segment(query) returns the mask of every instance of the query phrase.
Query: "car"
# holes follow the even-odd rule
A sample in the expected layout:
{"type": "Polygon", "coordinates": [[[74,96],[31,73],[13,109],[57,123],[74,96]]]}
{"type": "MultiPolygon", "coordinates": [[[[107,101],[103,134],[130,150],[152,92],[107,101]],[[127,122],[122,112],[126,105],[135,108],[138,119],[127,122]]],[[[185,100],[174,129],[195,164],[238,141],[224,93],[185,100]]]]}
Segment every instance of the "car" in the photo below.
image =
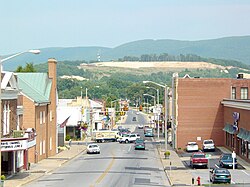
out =
{"type": "Polygon", "coordinates": [[[138,129],[143,129],[143,124],[139,124],[138,127],[138,129]]]}
{"type": "Polygon", "coordinates": [[[229,183],[230,185],[231,181],[231,175],[229,171],[227,169],[223,168],[216,168],[212,170],[211,170],[209,174],[210,174],[210,182],[215,183],[229,183]]]}
{"type": "Polygon", "coordinates": [[[143,139],[138,139],[140,138],[136,139],[135,144],[135,150],[140,149],[146,150],[145,149],[145,143],[143,139]]]}
{"type": "Polygon", "coordinates": [[[120,139],[119,137],[118,142],[121,143],[129,143],[137,141],[135,140],[139,138],[141,138],[136,134],[124,134],[120,139]]]}
{"type": "Polygon", "coordinates": [[[212,139],[207,139],[209,140],[203,140],[203,149],[204,153],[206,151],[215,151],[215,147],[214,143],[212,139]]]}
{"type": "Polygon", "coordinates": [[[139,115],[141,113],[137,111],[136,114],[139,115]]]}
{"type": "Polygon", "coordinates": [[[188,144],[186,146],[186,151],[189,152],[194,151],[198,151],[199,149],[198,144],[195,142],[188,142],[188,144]]]}
{"type": "Polygon", "coordinates": [[[132,121],[136,121],[136,117],[134,117],[133,116],[132,121]]]}
{"type": "Polygon", "coordinates": [[[205,153],[200,151],[201,152],[194,152],[190,158],[190,165],[192,168],[200,166],[203,167],[207,168],[208,166],[208,158],[206,158],[206,154],[205,153]]]}
{"type": "MultiPolygon", "coordinates": [[[[220,156],[219,161],[219,165],[223,168],[233,168],[233,161],[232,154],[230,153],[224,153],[220,156]]],[[[234,158],[234,166],[236,169],[238,165],[237,162],[237,158],[234,158]]]]}
{"type": "Polygon", "coordinates": [[[87,147],[87,154],[96,153],[96,154],[100,154],[100,147],[96,144],[89,144],[87,147]]]}
{"type": "Polygon", "coordinates": [[[153,130],[152,128],[147,128],[145,132],[145,137],[154,137],[153,130]]]}

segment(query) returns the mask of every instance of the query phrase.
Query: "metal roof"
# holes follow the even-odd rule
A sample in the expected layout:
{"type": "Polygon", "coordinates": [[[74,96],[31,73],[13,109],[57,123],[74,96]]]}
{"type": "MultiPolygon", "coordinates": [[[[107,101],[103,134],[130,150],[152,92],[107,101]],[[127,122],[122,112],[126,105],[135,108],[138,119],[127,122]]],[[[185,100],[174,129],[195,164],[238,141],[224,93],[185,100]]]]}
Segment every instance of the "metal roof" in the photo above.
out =
{"type": "Polygon", "coordinates": [[[50,102],[50,93],[52,84],[52,80],[48,78],[48,74],[46,73],[16,73],[18,80],[18,85],[21,90],[21,92],[32,100],[36,103],[40,104],[42,103],[46,103],[50,102]]]}

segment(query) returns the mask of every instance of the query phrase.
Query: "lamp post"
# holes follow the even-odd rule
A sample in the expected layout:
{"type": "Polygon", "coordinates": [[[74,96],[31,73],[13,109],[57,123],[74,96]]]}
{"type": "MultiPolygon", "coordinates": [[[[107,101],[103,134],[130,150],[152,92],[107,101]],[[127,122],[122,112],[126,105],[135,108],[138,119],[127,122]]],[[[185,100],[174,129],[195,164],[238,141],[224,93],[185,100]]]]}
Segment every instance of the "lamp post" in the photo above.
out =
{"type": "Polygon", "coordinates": [[[21,52],[10,56],[3,59],[2,59],[0,55],[0,175],[1,173],[1,145],[2,129],[2,118],[1,120],[2,114],[2,109],[1,94],[2,89],[1,88],[1,83],[2,79],[1,81],[2,75],[1,77],[2,71],[2,66],[3,62],[4,62],[15,57],[23,54],[26,53],[39,54],[40,52],[40,50],[30,50],[22,52],[21,52]]]}
{"type": "Polygon", "coordinates": [[[167,129],[168,113],[169,113],[168,109],[169,105],[168,107],[169,103],[168,102],[169,93],[169,89],[166,84],[164,85],[162,85],[152,81],[143,81],[144,84],[150,83],[158,86],[164,88],[164,93],[165,109],[165,118],[164,123],[165,129],[164,127],[165,137],[165,150],[167,150],[167,146],[168,142],[167,137],[167,129]]]}
{"type": "MultiPolygon", "coordinates": [[[[157,136],[159,141],[159,130],[160,132],[159,122],[160,118],[159,120],[160,116],[158,115],[160,115],[157,109],[157,136]]],[[[159,106],[159,89],[157,89],[153,87],[147,87],[145,88],[152,89],[156,90],[157,94],[157,107],[156,108],[160,107],[159,106]]]]}

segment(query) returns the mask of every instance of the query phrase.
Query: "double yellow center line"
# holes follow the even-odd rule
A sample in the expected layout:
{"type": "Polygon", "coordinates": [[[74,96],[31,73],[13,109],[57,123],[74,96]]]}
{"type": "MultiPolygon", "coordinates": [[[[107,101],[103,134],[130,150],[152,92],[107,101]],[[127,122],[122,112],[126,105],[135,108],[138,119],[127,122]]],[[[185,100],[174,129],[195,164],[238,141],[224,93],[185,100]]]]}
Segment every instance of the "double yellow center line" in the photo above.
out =
{"type": "Polygon", "coordinates": [[[111,152],[112,156],[112,160],[111,161],[106,169],[102,174],[96,181],[95,184],[90,186],[90,187],[94,187],[96,185],[101,183],[101,182],[105,177],[108,173],[112,167],[115,161],[113,152],[111,152]]]}

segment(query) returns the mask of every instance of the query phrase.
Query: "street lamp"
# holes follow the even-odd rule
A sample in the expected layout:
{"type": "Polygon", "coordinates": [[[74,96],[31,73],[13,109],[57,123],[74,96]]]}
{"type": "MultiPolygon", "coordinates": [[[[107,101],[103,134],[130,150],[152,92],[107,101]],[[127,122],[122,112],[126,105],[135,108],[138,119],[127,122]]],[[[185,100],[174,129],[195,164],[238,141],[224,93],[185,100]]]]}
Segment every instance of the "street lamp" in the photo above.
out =
{"type": "MultiPolygon", "coordinates": [[[[3,62],[4,62],[15,57],[23,54],[26,53],[39,54],[40,52],[40,50],[30,50],[22,52],[21,52],[10,56],[3,59],[2,59],[0,55],[0,148],[1,146],[2,129],[2,118],[1,120],[2,110],[1,95],[1,91],[2,91],[1,87],[1,83],[2,79],[1,81],[2,75],[1,77],[2,71],[2,66],[3,62]]],[[[1,147],[0,149],[0,175],[1,173],[1,147]]]]}
{"type": "Polygon", "coordinates": [[[155,96],[148,94],[143,94],[143,96],[149,96],[153,98],[154,100],[154,107],[156,105],[155,98],[155,96]]]}
{"type": "MultiPolygon", "coordinates": [[[[165,115],[164,125],[165,125],[164,131],[165,133],[165,152],[167,149],[168,140],[167,137],[167,129],[168,113],[169,113],[168,109],[169,105],[168,107],[169,103],[168,105],[169,90],[169,86],[168,88],[166,84],[164,85],[162,85],[152,81],[143,81],[144,84],[150,83],[158,86],[164,88],[164,95],[165,115]]],[[[159,129],[159,124],[158,127],[159,129]]]]}

